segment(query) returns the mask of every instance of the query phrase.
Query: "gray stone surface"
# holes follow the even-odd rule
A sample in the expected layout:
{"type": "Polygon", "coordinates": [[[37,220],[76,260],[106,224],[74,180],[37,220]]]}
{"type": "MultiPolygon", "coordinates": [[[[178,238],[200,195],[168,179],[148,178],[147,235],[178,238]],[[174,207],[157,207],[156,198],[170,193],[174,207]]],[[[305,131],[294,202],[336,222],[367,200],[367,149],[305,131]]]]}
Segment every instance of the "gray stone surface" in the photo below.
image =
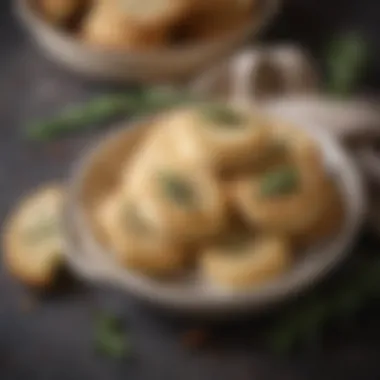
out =
{"type": "MultiPolygon", "coordinates": [[[[265,352],[255,338],[261,325],[253,320],[238,324],[220,327],[220,342],[216,348],[202,352],[192,352],[182,347],[178,339],[180,327],[183,323],[158,316],[143,309],[128,298],[113,291],[80,284],[75,289],[39,302],[37,307],[28,313],[23,310],[28,292],[13,280],[0,264],[0,380],[64,380],[131,379],[154,380],[281,380],[315,379],[374,380],[380,379],[380,333],[377,322],[379,313],[371,310],[373,317],[349,326],[344,333],[328,332],[324,340],[323,349],[307,349],[292,357],[276,357],[265,352]],[[92,340],[93,313],[99,306],[112,308],[123,314],[130,327],[130,338],[134,343],[135,359],[117,363],[94,355],[92,340]]],[[[90,136],[67,138],[54,143],[34,144],[22,139],[22,129],[29,119],[48,116],[65,105],[104,91],[108,87],[82,81],[47,61],[31,43],[10,15],[8,1],[2,0],[0,7],[0,213],[1,223],[18,197],[42,181],[64,177],[70,165],[83,146],[89,142],[90,136]]],[[[374,46],[371,64],[364,76],[361,88],[375,89],[380,83],[379,3],[373,0],[284,0],[287,4],[284,15],[266,38],[295,38],[311,48],[318,59],[322,57],[323,47],[335,30],[354,26],[367,33],[374,46]]]]}

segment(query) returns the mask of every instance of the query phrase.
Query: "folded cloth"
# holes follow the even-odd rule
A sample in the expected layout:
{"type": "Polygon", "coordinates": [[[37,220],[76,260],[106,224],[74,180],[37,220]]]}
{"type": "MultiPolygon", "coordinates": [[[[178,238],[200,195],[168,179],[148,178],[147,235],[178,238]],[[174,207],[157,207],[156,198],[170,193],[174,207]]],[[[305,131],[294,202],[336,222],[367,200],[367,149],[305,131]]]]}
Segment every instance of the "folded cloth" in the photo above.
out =
{"type": "MultiPolygon", "coordinates": [[[[324,128],[341,140],[353,154],[368,181],[371,195],[380,192],[380,171],[380,150],[375,149],[377,143],[380,139],[380,102],[375,99],[363,98],[339,99],[322,94],[319,90],[318,75],[312,61],[303,50],[295,46],[285,46],[252,48],[240,52],[226,61],[197,78],[191,85],[191,90],[201,94],[230,102],[240,103],[249,106],[254,103],[258,103],[269,113],[301,123],[313,123],[320,128],[324,128]]],[[[380,234],[380,200],[380,196],[372,196],[371,215],[377,216],[368,218],[375,230],[380,234]]]]}
{"type": "Polygon", "coordinates": [[[264,99],[278,96],[313,93],[318,92],[319,88],[319,76],[311,58],[302,50],[297,47],[289,45],[279,45],[272,47],[262,47],[247,49],[240,52],[202,74],[191,85],[193,90],[212,97],[228,99],[235,102],[241,102],[264,99]]]}

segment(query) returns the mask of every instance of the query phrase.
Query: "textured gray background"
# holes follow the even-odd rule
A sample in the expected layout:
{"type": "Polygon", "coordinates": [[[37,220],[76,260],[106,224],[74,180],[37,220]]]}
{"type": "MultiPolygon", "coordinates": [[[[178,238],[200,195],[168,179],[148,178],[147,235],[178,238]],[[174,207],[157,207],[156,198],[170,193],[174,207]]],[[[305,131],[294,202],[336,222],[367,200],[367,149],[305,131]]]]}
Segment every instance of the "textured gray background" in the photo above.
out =
{"type": "MultiPolygon", "coordinates": [[[[322,346],[313,349],[309,348],[288,358],[269,355],[255,339],[260,325],[254,320],[238,324],[220,327],[220,342],[216,348],[200,352],[190,352],[180,345],[178,337],[182,322],[165,319],[144,310],[125,297],[109,290],[79,285],[74,290],[39,302],[38,307],[28,313],[23,312],[23,305],[27,292],[11,279],[0,264],[0,380],[138,379],[147,380],[263,380],[311,379],[380,380],[380,332],[377,321],[379,313],[372,310],[341,332],[329,331],[323,338],[322,346]],[[131,328],[131,338],[134,342],[135,359],[131,361],[117,362],[95,356],[91,339],[93,310],[100,306],[116,309],[125,315],[131,328]]],[[[0,216],[1,223],[17,198],[44,180],[64,177],[71,162],[89,140],[89,136],[75,137],[48,144],[33,144],[22,139],[21,131],[27,119],[47,116],[69,103],[85,99],[106,89],[104,85],[85,82],[65,72],[46,60],[30,42],[9,13],[9,1],[2,0],[0,7],[0,216]]],[[[359,28],[373,45],[372,59],[360,86],[361,90],[376,90],[380,85],[380,30],[379,25],[380,3],[374,0],[285,0],[287,5],[275,28],[269,32],[267,38],[281,40],[296,39],[310,49],[317,59],[322,57],[324,47],[334,31],[359,28]]]]}

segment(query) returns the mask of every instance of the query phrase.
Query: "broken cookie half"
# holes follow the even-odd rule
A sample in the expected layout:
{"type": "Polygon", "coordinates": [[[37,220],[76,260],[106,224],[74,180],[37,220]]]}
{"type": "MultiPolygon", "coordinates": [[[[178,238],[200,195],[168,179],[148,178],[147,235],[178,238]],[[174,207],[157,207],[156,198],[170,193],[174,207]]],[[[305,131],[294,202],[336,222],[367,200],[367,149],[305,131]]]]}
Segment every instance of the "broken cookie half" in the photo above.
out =
{"type": "Polygon", "coordinates": [[[3,234],[3,260],[10,273],[25,284],[33,287],[44,288],[53,284],[63,258],[63,241],[61,224],[64,200],[64,190],[59,184],[50,184],[40,188],[33,193],[25,197],[11,214],[6,222],[3,234]]]}

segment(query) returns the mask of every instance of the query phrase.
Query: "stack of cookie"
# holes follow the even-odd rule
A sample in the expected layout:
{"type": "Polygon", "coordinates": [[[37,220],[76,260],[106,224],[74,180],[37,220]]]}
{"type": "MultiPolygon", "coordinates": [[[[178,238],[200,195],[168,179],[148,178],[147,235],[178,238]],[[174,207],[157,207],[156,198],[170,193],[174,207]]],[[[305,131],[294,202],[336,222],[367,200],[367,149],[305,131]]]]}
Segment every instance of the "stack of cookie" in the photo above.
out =
{"type": "Polygon", "coordinates": [[[227,287],[244,288],[259,285],[284,273],[296,257],[296,253],[337,233],[343,222],[343,206],[334,182],[325,169],[322,153],[313,138],[290,125],[266,118],[257,112],[215,103],[211,103],[172,111],[154,120],[145,139],[135,150],[135,154],[125,162],[119,176],[118,184],[105,197],[93,211],[98,238],[121,266],[146,275],[163,278],[180,276],[188,270],[198,270],[207,281],[227,287]]]}
{"type": "Polygon", "coordinates": [[[65,26],[69,27],[73,25],[71,21],[76,20],[74,29],[81,39],[89,44],[112,48],[135,49],[161,48],[174,44],[183,44],[217,38],[242,24],[250,22],[256,4],[255,0],[211,0],[205,1],[195,0],[39,0],[40,9],[45,18],[51,23],[60,27],[65,26]]]}

